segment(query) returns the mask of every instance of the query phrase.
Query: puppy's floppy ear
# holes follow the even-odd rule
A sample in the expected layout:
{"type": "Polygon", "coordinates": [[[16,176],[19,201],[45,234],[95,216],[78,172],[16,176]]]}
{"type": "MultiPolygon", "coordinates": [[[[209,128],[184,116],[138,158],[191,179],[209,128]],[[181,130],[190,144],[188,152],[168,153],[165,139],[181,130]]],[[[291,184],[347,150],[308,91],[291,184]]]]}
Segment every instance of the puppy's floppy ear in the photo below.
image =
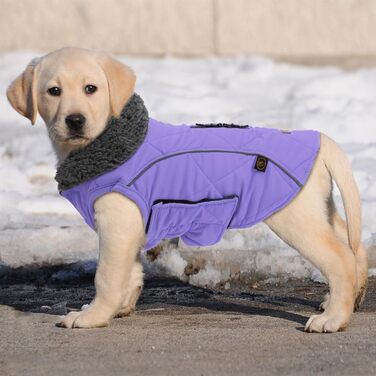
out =
{"type": "Polygon", "coordinates": [[[13,81],[7,90],[7,97],[10,103],[15,110],[32,121],[30,122],[34,124],[36,120],[37,112],[37,94],[36,90],[37,84],[37,69],[40,58],[35,58],[29,63],[24,72],[13,81]]]}
{"type": "Polygon", "coordinates": [[[110,104],[113,116],[118,117],[126,103],[133,94],[136,80],[136,78],[132,70],[127,66],[114,59],[108,55],[103,54],[99,56],[99,62],[107,78],[110,98],[110,104]]]}

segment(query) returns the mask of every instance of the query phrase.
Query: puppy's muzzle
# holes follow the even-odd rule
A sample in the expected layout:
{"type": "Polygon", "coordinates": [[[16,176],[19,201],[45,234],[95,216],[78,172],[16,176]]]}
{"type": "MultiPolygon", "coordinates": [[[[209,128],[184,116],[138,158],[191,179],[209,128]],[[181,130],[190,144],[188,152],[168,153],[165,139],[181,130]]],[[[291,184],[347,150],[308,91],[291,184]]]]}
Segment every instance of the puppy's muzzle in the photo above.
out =
{"type": "Polygon", "coordinates": [[[78,134],[82,134],[82,130],[85,124],[86,120],[86,118],[81,114],[70,114],[72,115],[68,115],[65,119],[65,121],[71,133],[78,134]]]}

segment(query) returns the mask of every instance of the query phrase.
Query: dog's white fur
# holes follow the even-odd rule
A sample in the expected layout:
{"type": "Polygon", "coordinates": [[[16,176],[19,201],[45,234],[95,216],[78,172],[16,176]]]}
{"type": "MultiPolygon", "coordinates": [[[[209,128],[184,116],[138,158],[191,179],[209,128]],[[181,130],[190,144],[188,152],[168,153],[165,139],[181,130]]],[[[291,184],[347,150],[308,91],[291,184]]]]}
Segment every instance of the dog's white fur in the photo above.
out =
{"type": "MultiPolygon", "coordinates": [[[[286,207],[264,221],[280,238],[297,250],[326,276],[331,290],[320,306],[325,312],[310,317],[305,327],[307,332],[335,332],[347,326],[354,308],[358,307],[363,299],[367,284],[368,268],[366,251],[360,240],[361,228],[361,205],[358,190],[348,162],[344,154],[334,141],[322,134],[320,151],[308,182],[296,198],[286,207]],[[347,223],[338,215],[332,199],[332,177],[339,187],[344,203],[347,223]]],[[[15,109],[34,123],[38,111],[45,122],[60,164],[72,150],[85,146],[101,133],[110,117],[117,116],[133,92],[136,78],[129,68],[105,54],[76,48],[65,48],[32,61],[26,69],[9,87],[7,93],[9,101],[15,109]],[[70,138],[64,117],[77,113],[85,115],[87,121],[83,138],[70,138]],[[46,90],[54,86],[61,88],[62,94],[58,97],[51,96],[46,90]],[[97,86],[98,91],[90,95],[85,93],[84,87],[89,84],[97,86]]],[[[68,313],[60,325],[69,328],[90,328],[106,326],[112,317],[128,315],[134,309],[143,285],[142,267],[139,260],[139,252],[144,243],[145,237],[142,216],[134,202],[117,193],[109,193],[99,198],[95,203],[95,218],[99,238],[100,256],[95,279],[96,295],[88,310],[68,313]]]]}

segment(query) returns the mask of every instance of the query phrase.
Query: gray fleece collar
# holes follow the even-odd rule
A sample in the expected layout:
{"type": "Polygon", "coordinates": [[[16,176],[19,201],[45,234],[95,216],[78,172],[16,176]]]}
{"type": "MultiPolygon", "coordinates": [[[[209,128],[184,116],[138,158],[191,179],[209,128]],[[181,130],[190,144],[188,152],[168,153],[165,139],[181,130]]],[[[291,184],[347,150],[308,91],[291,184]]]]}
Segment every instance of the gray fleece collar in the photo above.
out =
{"type": "Polygon", "coordinates": [[[55,179],[58,183],[58,187],[59,191],[64,191],[111,170],[130,159],[145,139],[147,132],[149,119],[147,110],[141,97],[134,93],[123,109],[119,118],[112,118],[108,123],[105,129],[92,143],[81,149],[71,152],[68,156],[58,168],[55,179]]]}

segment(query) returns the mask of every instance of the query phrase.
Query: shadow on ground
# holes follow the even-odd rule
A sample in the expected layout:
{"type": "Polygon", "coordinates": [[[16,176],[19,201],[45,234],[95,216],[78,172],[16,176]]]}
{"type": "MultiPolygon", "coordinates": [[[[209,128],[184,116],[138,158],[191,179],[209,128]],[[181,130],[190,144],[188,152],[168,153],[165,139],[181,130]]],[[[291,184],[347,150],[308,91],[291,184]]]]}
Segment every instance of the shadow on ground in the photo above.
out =
{"type": "MultiPolygon", "coordinates": [[[[153,278],[146,278],[144,289],[137,306],[138,314],[157,314],[161,312],[173,315],[186,314],[200,314],[214,312],[244,315],[255,315],[275,317],[295,322],[302,325],[306,322],[307,318],[306,314],[316,310],[328,289],[326,285],[309,281],[291,280],[278,284],[271,284],[261,283],[255,288],[245,288],[229,291],[204,289],[187,284],[173,278],[153,278]],[[304,316],[298,313],[305,312],[304,316]]],[[[83,304],[88,304],[94,296],[95,292],[93,284],[93,272],[79,273],[81,279],[73,278],[69,282],[62,283],[53,279],[62,269],[57,266],[52,268],[32,268],[13,271],[8,271],[7,276],[0,285],[0,304],[10,306],[19,311],[45,313],[61,315],[72,309],[80,309],[83,304]],[[29,279],[33,284],[26,283],[29,279]]],[[[362,311],[375,311],[375,302],[376,278],[370,278],[369,291],[362,311]]]]}

